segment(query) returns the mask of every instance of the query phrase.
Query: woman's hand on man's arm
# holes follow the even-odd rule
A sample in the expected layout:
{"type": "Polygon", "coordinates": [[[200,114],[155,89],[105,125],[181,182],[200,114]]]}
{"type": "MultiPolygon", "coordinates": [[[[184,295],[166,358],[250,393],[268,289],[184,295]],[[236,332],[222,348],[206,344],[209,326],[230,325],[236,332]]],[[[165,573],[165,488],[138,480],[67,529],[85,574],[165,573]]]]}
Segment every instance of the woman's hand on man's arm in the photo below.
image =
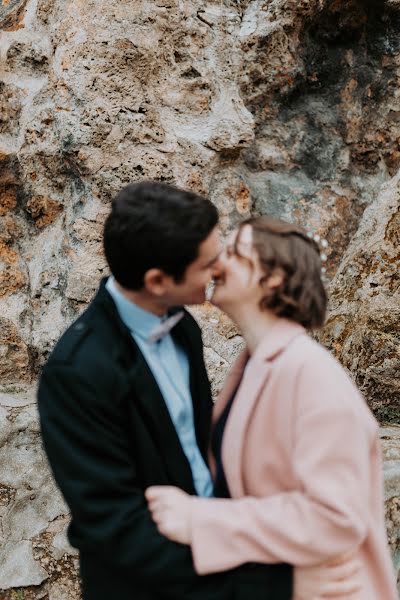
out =
{"type": "Polygon", "coordinates": [[[146,489],[145,495],[152,517],[160,533],[171,540],[183,544],[190,545],[191,540],[190,529],[191,501],[192,497],[178,488],[171,486],[153,486],[146,489]]]}
{"type": "MultiPolygon", "coordinates": [[[[294,567],[294,589],[293,600],[332,600],[336,599],[357,600],[361,587],[361,566],[355,551],[317,566],[305,567],[294,567]]],[[[191,511],[196,509],[192,497],[176,487],[168,486],[154,486],[147,489],[145,494],[149,505],[149,509],[160,533],[173,541],[184,544],[191,544],[191,511]]]]}

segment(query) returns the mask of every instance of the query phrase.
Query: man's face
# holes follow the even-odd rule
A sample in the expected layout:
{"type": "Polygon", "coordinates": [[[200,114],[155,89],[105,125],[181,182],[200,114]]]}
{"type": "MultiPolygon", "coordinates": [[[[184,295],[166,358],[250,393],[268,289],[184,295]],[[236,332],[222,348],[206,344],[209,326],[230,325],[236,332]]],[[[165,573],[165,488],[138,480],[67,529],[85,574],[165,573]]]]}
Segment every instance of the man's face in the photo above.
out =
{"type": "Polygon", "coordinates": [[[200,244],[198,256],[193,263],[189,265],[181,282],[177,283],[171,278],[168,285],[167,293],[165,298],[169,306],[187,304],[199,304],[204,302],[206,298],[206,288],[212,279],[217,265],[222,248],[219,231],[216,226],[206,239],[200,244]]]}

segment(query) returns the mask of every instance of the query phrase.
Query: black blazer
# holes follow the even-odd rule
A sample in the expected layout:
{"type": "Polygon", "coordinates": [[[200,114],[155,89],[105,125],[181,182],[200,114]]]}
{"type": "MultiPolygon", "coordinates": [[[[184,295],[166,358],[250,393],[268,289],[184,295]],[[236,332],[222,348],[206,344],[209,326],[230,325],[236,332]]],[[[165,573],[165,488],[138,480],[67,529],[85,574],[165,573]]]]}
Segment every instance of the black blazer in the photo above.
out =
{"type": "MultiPolygon", "coordinates": [[[[121,320],[103,281],[97,295],[87,309],[60,339],[42,372],[38,394],[38,403],[44,444],[55,479],[70,509],[72,517],[68,535],[72,545],[79,549],[82,586],[84,600],[114,600],[202,599],[225,600],[227,575],[200,577],[195,573],[189,547],[171,542],[160,535],[151,519],[143,493],[148,486],[155,484],[176,485],[192,495],[195,491],[190,466],[181,446],[161,393],[151,372],[132,336],[121,320]]],[[[204,365],[201,332],[194,320],[186,310],[185,315],[172,331],[173,337],[188,353],[196,435],[199,448],[206,460],[212,404],[209,383],[204,365]]]]}

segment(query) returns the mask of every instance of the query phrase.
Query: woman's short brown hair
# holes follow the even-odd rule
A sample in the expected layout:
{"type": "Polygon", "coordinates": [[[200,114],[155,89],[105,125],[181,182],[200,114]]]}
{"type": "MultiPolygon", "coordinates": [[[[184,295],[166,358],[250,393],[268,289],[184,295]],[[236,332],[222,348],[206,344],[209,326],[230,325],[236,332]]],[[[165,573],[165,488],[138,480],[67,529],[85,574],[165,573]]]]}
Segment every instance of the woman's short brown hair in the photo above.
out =
{"type": "Polygon", "coordinates": [[[321,278],[321,264],[318,246],[314,240],[309,238],[301,226],[264,216],[247,219],[241,224],[237,241],[240,237],[240,229],[246,224],[251,225],[253,232],[253,245],[258,254],[261,265],[265,272],[266,277],[261,280],[261,285],[266,281],[273,271],[279,270],[284,276],[281,285],[276,288],[268,290],[261,301],[261,307],[266,308],[278,316],[287,318],[299,323],[309,329],[320,327],[324,324],[326,311],[327,297],[321,278]]]}

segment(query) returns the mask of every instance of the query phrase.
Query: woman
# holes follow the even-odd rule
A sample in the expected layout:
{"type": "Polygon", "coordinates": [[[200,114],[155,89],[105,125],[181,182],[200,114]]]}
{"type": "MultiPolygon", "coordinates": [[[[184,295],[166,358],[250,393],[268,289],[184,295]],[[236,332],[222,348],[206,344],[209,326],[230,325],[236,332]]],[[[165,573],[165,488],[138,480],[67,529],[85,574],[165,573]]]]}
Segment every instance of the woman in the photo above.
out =
{"type": "Polygon", "coordinates": [[[314,567],[355,550],[361,564],[362,582],[356,597],[362,600],[397,600],[396,586],[385,533],[378,431],[376,422],[359,393],[343,369],[327,351],[308,336],[306,331],[323,325],[327,299],[321,279],[321,263],[317,242],[295,225],[262,217],[244,222],[221,257],[221,271],[216,282],[213,303],[227,313],[239,326],[247,346],[231,370],[215,407],[211,462],[218,498],[208,499],[189,496],[174,488],[153,487],[147,491],[150,509],[161,532],[175,541],[191,545],[194,563],[199,575],[230,569],[246,563],[286,563],[302,567],[314,567]]]}

